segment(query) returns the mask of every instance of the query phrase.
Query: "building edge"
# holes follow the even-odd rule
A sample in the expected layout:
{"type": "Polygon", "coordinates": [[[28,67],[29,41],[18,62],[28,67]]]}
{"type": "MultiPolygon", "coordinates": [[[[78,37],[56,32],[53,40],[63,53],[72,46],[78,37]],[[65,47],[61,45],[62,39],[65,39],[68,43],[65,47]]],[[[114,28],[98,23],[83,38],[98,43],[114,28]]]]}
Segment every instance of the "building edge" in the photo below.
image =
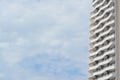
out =
{"type": "Polygon", "coordinates": [[[116,39],[115,43],[116,47],[115,46],[116,51],[115,49],[116,53],[116,80],[120,80],[120,42],[119,44],[120,40],[120,0],[115,0],[115,30],[116,28],[115,33],[115,41],[116,39]]]}

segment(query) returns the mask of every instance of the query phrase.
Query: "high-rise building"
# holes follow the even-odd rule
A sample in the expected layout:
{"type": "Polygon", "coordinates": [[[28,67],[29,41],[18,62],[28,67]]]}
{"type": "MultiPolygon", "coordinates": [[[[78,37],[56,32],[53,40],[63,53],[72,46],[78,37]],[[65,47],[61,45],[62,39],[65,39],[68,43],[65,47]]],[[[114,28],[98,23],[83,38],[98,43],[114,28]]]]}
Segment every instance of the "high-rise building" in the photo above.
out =
{"type": "Polygon", "coordinates": [[[90,75],[89,80],[120,80],[120,0],[93,0],[92,4],[93,8],[93,9],[90,14],[91,14],[90,21],[90,48],[89,53],[90,51],[89,61],[90,59],[89,66],[89,71],[90,75]]]}

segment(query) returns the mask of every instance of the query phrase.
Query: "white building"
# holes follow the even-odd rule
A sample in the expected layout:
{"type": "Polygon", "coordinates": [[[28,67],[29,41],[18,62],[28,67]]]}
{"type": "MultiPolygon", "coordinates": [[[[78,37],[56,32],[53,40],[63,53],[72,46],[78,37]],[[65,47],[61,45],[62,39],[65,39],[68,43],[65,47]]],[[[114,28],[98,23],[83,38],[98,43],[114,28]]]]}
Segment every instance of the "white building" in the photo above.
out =
{"type": "Polygon", "coordinates": [[[91,13],[90,22],[91,20],[90,29],[90,53],[89,60],[90,58],[89,67],[90,65],[89,70],[90,75],[89,80],[120,80],[120,42],[119,44],[120,40],[120,0],[93,0],[92,6],[93,4],[93,9],[91,13]]]}

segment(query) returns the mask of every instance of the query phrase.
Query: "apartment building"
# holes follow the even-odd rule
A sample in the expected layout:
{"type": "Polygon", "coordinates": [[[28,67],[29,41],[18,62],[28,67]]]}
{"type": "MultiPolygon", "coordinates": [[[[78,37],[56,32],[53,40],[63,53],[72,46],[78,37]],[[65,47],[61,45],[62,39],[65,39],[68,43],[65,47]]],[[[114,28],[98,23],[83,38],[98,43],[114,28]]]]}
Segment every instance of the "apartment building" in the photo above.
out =
{"type": "Polygon", "coordinates": [[[120,40],[120,0],[93,0],[92,4],[93,8],[90,14],[91,15],[90,20],[90,38],[89,61],[89,74],[90,72],[89,80],[120,80],[120,42],[119,44],[120,40]]]}

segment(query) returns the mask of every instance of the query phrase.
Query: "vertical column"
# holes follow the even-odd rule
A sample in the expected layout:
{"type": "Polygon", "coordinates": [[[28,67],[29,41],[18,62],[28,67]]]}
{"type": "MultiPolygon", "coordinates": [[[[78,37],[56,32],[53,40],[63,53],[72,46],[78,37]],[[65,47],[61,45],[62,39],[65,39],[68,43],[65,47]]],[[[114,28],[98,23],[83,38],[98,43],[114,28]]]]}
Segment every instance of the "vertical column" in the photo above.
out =
{"type": "Polygon", "coordinates": [[[116,14],[115,15],[115,19],[116,21],[115,20],[116,33],[116,38],[115,36],[116,44],[116,80],[120,80],[120,0],[115,0],[115,4],[116,8],[115,10],[116,14]]]}

